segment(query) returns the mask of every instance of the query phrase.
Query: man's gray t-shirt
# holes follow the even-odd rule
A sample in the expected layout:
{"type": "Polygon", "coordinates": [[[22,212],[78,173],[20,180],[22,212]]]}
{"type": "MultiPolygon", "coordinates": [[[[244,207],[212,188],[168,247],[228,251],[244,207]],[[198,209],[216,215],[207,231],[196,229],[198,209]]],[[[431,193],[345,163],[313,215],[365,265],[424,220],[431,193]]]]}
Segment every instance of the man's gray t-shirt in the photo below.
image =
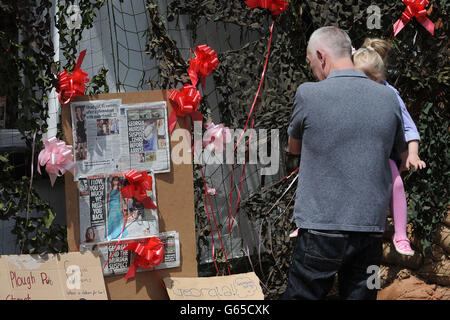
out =
{"type": "Polygon", "coordinates": [[[302,140],[302,144],[299,177],[294,213],[294,217],[298,227],[306,229],[370,232],[384,232],[386,217],[392,189],[392,179],[389,161],[391,151],[402,152],[407,149],[402,128],[401,109],[394,91],[367,78],[363,72],[353,69],[333,70],[326,80],[301,84],[297,90],[294,101],[294,109],[288,132],[290,137],[302,140]]]}

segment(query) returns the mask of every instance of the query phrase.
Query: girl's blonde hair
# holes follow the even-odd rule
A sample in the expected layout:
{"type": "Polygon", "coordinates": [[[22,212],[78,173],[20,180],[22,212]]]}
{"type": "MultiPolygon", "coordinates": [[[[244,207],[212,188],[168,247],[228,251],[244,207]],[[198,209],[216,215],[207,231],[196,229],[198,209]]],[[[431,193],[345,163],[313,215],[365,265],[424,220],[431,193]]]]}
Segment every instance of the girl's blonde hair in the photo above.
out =
{"type": "Polygon", "coordinates": [[[379,54],[382,59],[385,64],[390,51],[392,47],[390,43],[388,41],[377,38],[366,38],[362,46],[364,48],[372,48],[379,54]]]}
{"type": "Polygon", "coordinates": [[[371,79],[377,82],[381,82],[384,78],[384,63],[382,58],[377,52],[374,48],[369,47],[367,48],[361,48],[356,51],[353,56],[353,60],[355,68],[361,70],[371,79]]]}

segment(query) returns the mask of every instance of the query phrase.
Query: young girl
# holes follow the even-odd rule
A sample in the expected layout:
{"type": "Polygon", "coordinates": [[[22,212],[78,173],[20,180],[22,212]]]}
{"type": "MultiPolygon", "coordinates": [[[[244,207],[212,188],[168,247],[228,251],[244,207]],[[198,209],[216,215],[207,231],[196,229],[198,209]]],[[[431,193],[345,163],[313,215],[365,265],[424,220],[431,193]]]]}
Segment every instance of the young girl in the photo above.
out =
{"type": "MultiPolygon", "coordinates": [[[[406,107],[397,90],[384,80],[384,68],[388,53],[391,47],[388,42],[380,39],[366,39],[362,47],[354,53],[353,58],[355,68],[364,71],[369,78],[394,90],[401,107],[405,140],[408,144],[408,150],[404,168],[400,168],[401,172],[406,169],[408,170],[412,165],[416,170],[425,168],[426,164],[418,157],[418,152],[420,137],[416,127],[406,107]]],[[[410,246],[410,242],[406,235],[407,209],[406,198],[402,180],[397,166],[406,155],[406,153],[401,155],[402,159],[390,159],[390,164],[393,181],[393,187],[391,201],[391,211],[394,221],[394,226],[395,232],[393,238],[393,242],[396,249],[399,253],[406,255],[413,255],[414,253],[410,246]]],[[[395,158],[394,154],[391,158],[395,158]]]]}
{"type": "MultiPolygon", "coordinates": [[[[107,206],[108,206],[107,211],[108,212],[107,219],[107,231],[105,237],[109,240],[119,238],[122,231],[124,222],[123,205],[123,200],[122,195],[120,191],[120,181],[118,176],[114,176],[112,179],[110,192],[108,193],[107,206]]],[[[127,232],[126,227],[123,232],[122,237],[123,238],[127,236],[127,232]]]]}
{"type": "Polygon", "coordinates": [[[79,106],[77,106],[75,110],[76,111],[75,115],[76,119],[76,141],[77,147],[76,160],[85,160],[87,157],[87,144],[86,125],[86,121],[83,112],[83,107],[79,106]]]}

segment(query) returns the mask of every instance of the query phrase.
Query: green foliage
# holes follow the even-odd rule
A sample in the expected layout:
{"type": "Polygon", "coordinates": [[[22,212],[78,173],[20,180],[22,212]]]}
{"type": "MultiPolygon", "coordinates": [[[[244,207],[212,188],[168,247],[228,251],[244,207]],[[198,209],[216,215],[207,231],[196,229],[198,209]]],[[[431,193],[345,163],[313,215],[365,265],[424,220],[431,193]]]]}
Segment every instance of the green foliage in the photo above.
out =
{"type": "Polygon", "coordinates": [[[419,130],[422,138],[420,157],[426,161],[427,168],[414,174],[413,168],[406,178],[408,194],[408,206],[409,218],[413,223],[415,231],[417,232],[424,248],[424,253],[428,253],[431,248],[431,243],[437,226],[443,219],[450,205],[449,191],[450,181],[450,151],[449,144],[450,140],[449,125],[449,115],[448,110],[441,108],[437,104],[427,103],[421,114],[419,126],[419,130]]]}
{"type": "Polygon", "coordinates": [[[0,7],[0,14],[4,24],[0,34],[0,50],[8,53],[0,55],[0,96],[6,96],[8,109],[15,113],[15,117],[9,119],[9,126],[16,128],[20,131],[29,144],[36,131],[40,139],[40,130],[46,131],[47,126],[43,119],[48,117],[47,97],[42,94],[50,89],[55,83],[55,78],[52,71],[53,63],[53,47],[50,36],[50,15],[51,1],[44,0],[39,2],[35,9],[29,6],[26,1],[10,1],[0,7]],[[20,29],[20,38],[18,31],[20,29]]]}
{"type": "Polygon", "coordinates": [[[17,243],[22,253],[51,253],[67,251],[66,230],[64,226],[54,225],[53,222],[56,214],[47,201],[43,201],[32,188],[29,198],[27,192],[29,189],[29,178],[25,176],[21,179],[15,181],[13,174],[14,167],[9,163],[8,155],[0,156],[0,172],[2,172],[1,178],[10,183],[0,185],[0,220],[4,220],[15,219],[15,225],[11,232],[17,236],[17,243]]]}
{"type": "MultiPolygon", "coordinates": [[[[390,55],[387,73],[388,81],[398,89],[421,134],[420,156],[428,165],[426,170],[409,173],[404,180],[408,196],[410,219],[426,250],[431,243],[432,236],[447,209],[449,196],[448,191],[449,161],[448,140],[449,114],[445,108],[448,102],[446,96],[449,83],[448,33],[448,1],[433,1],[429,16],[432,21],[438,23],[433,37],[414,19],[393,39],[393,24],[400,18],[405,7],[402,2],[375,2],[367,0],[328,1],[324,0],[291,0],[289,8],[276,18],[274,36],[262,97],[259,101],[255,115],[255,127],[281,129],[281,148],[285,146],[287,139],[285,130],[289,124],[295,90],[302,82],[314,80],[305,59],[305,51],[310,34],[316,29],[325,25],[336,25],[348,32],[355,48],[360,47],[366,37],[378,37],[392,41],[393,48],[390,55]],[[366,9],[371,5],[378,5],[381,15],[381,29],[367,29],[368,14],[366,9]]],[[[229,44],[230,50],[219,52],[220,65],[213,74],[216,90],[219,95],[218,107],[223,124],[233,127],[242,127],[258,87],[268,43],[269,29],[272,18],[268,10],[248,8],[242,0],[225,1],[193,0],[173,0],[169,6],[167,17],[168,21],[178,21],[181,14],[189,17],[188,28],[191,32],[193,46],[196,45],[198,29],[203,25],[211,26],[223,26],[225,33],[220,35],[229,44]],[[240,43],[231,42],[231,25],[240,27],[240,43]]],[[[282,198],[271,212],[266,212],[280,197],[289,183],[285,182],[265,187],[241,203],[239,214],[246,214],[253,220],[262,218],[262,241],[272,259],[272,265],[265,265],[267,273],[261,278],[265,284],[266,297],[277,297],[284,290],[292,245],[287,235],[294,227],[291,221],[295,185],[282,198]]],[[[202,207],[195,214],[204,215],[202,207]]],[[[203,230],[208,230],[203,218],[203,225],[203,230]]],[[[196,198],[197,207],[202,200],[196,198]]]]}
{"type": "MultiPolygon", "coordinates": [[[[58,29],[60,38],[59,40],[63,55],[66,60],[66,66],[61,66],[59,62],[57,66],[71,72],[74,67],[79,54],[82,50],[91,48],[83,48],[78,52],[78,45],[82,39],[83,30],[89,29],[93,27],[93,23],[98,11],[105,4],[105,0],[92,1],[88,0],[82,0],[78,1],[72,0],[57,0],[57,6],[58,10],[55,24],[58,29]],[[78,5],[80,9],[80,13],[82,20],[81,28],[75,28],[71,29],[67,24],[66,18],[68,17],[67,12],[69,6],[74,4],[78,5]]],[[[106,79],[107,70],[103,66],[91,80],[86,89],[86,94],[109,93],[109,88],[106,79]]]]}
{"type": "Polygon", "coordinates": [[[150,22],[149,31],[147,34],[146,52],[159,63],[158,65],[159,81],[154,81],[150,80],[149,82],[152,88],[159,88],[163,89],[174,88],[179,84],[187,83],[189,78],[187,71],[187,67],[188,67],[175,43],[170,37],[168,33],[163,19],[158,11],[156,0],[147,0],[147,7],[150,17],[150,22]]]}
{"type": "MultiPolygon", "coordinates": [[[[410,218],[427,251],[433,233],[449,206],[449,116],[447,94],[450,75],[447,38],[449,0],[434,1],[429,17],[434,22],[438,22],[435,35],[431,36],[414,18],[394,39],[392,35],[392,26],[404,10],[402,1],[377,3],[367,0],[328,1],[324,0],[291,0],[289,8],[276,18],[273,42],[263,90],[254,117],[257,128],[277,128],[282,130],[281,147],[287,143],[286,131],[292,110],[292,100],[299,83],[313,80],[305,58],[307,40],[314,29],[324,25],[337,25],[348,32],[357,49],[366,37],[379,37],[392,40],[393,47],[388,68],[388,81],[398,89],[419,129],[422,138],[420,156],[427,164],[427,169],[420,172],[409,172],[404,181],[408,196],[410,218]],[[374,3],[381,8],[381,29],[368,29],[366,25],[368,15],[366,9],[374,3]]],[[[199,27],[203,24],[222,26],[225,31],[222,36],[229,48],[219,53],[220,64],[213,77],[219,98],[218,106],[222,121],[226,126],[241,127],[245,120],[257,89],[266,53],[272,16],[267,10],[247,8],[243,0],[172,0],[168,7],[166,20],[178,22],[181,15],[188,16],[193,48],[196,44],[199,27]],[[238,43],[233,42],[237,27],[240,32],[238,43]]],[[[53,47],[50,35],[50,0],[41,0],[34,5],[21,0],[1,5],[0,13],[4,23],[0,33],[0,50],[7,53],[0,56],[0,95],[7,95],[7,105],[17,109],[13,121],[9,120],[11,127],[18,128],[30,146],[32,136],[36,132],[38,142],[46,128],[45,119],[49,115],[46,94],[55,84],[57,72],[64,67],[53,61],[53,47]],[[22,32],[19,42],[18,29],[22,32]]],[[[270,212],[268,210],[281,196],[291,180],[287,180],[273,185],[263,186],[261,190],[242,203],[239,214],[247,214],[251,220],[262,220],[261,239],[269,255],[262,275],[266,296],[276,298],[284,289],[292,248],[287,234],[293,229],[292,217],[295,183],[270,212]]],[[[12,168],[7,155],[0,155],[1,172],[0,179],[9,183],[1,185],[0,219],[16,219],[14,231],[24,252],[58,251],[66,248],[64,230],[52,223],[55,213],[32,189],[28,200],[29,178],[12,179],[12,168]],[[36,213],[29,216],[23,215],[28,211],[36,213]]],[[[188,81],[187,65],[175,43],[168,34],[166,22],[159,12],[156,0],[146,0],[150,24],[147,36],[147,53],[158,62],[159,81],[148,81],[153,88],[172,88],[188,81]]],[[[65,21],[66,10],[75,0],[65,1],[57,1],[58,11],[55,23],[59,29],[61,46],[67,62],[64,68],[70,71],[79,53],[77,47],[84,29],[92,27],[96,13],[106,1],[80,0],[76,2],[82,11],[83,24],[81,29],[69,30],[65,21]]],[[[203,198],[204,192],[201,176],[197,167],[194,179],[198,243],[209,243],[211,231],[207,222],[203,198]]],[[[89,95],[108,91],[105,69],[101,69],[88,86],[89,95]]],[[[200,108],[203,114],[209,114],[212,109],[205,94],[200,108]]],[[[222,269],[225,261],[219,249],[216,253],[222,269]]]]}
{"type": "Polygon", "coordinates": [[[102,93],[109,93],[109,87],[106,80],[106,75],[108,71],[105,67],[101,67],[98,73],[98,74],[93,77],[92,78],[89,84],[86,88],[86,95],[94,95],[102,93]]]}
{"type": "MultiPolygon", "coordinates": [[[[52,0],[28,1],[20,0],[2,2],[0,9],[0,50],[6,54],[0,55],[0,96],[6,96],[9,117],[7,123],[8,127],[18,129],[27,143],[25,164],[27,169],[32,162],[36,166],[38,153],[43,147],[41,135],[47,131],[48,105],[47,93],[57,84],[57,73],[61,66],[53,61],[54,49],[51,36],[51,14],[52,0]],[[36,135],[35,158],[31,160],[33,135],[36,135]]],[[[31,173],[17,179],[9,154],[0,154],[0,220],[14,220],[13,234],[17,236],[17,242],[22,253],[67,252],[66,226],[55,225],[54,220],[56,214],[47,201],[42,200],[34,189],[30,187],[31,173]]],[[[78,54],[77,49],[83,30],[91,27],[97,11],[105,1],[90,1],[76,1],[82,11],[83,22],[80,29],[69,30],[65,21],[65,16],[68,6],[75,1],[58,1],[58,11],[56,24],[59,29],[62,52],[67,61],[65,68],[70,71],[73,67],[78,54]]],[[[102,68],[97,75],[93,77],[87,89],[89,95],[109,91],[106,81],[106,69],[102,68]]],[[[33,179],[40,179],[40,176],[35,174],[33,179]]]]}

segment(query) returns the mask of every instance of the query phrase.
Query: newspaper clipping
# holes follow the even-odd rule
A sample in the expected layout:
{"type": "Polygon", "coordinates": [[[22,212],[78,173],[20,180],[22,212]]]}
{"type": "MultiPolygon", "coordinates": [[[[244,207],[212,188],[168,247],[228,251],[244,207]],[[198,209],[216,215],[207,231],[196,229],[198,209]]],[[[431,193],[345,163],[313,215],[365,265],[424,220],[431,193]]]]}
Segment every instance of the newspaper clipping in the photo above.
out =
{"type": "MultiPolygon", "coordinates": [[[[102,266],[108,261],[103,271],[104,275],[124,274],[127,273],[130,266],[133,262],[136,253],[123,249],[132,241],[130,240],[123,240],[117,246],[117,241],[108,242],[92,245],[94,244],[82,244],[79,251],[90,250],[99,254],[102,266]]],[[[164,261],[154,269],[166,269],[180,266],[180,254],[179,233],[174,231],[160,233],[158,236],[164,245],[164,261]]],[[[135,241],[143,242],[147,239],[143,238],[138,240],[132,240],[135,241]]],[[[140,269],[137,271],[151,271],[151,269],[140,269]]]]}
{"type": "Polygon", "coordinates": [[[132,168],[138,171],[147,170],[151,170],[155,173],[170,172],[170,154],[167,121],[167,110],[165,101],[160,102],[124,105],[120,106],[120,119],[123,132],[121,143],[121,168],[124,172],[127,168],[132,168]]]}
{"type": "Polygon", "coordinates": [[[121,99],[95,101],[75,102],[71,104],[73,136],[74,140],[74,154],[76,165],[74,178],[76,182],[80,177],[98,174],[106,174],[122,172],[132,169],[139,171],[145,171],[150,170],[155,173],[170,172],[170,152],[167,122],[167,110],[166,101],[128,105],[121,105],[121,99]]]}
{"type": "Polygon", "coordinates": [[[87,101],[71,103],[72,122],[72,126],[74,141],[74,157],[77,164],[75,168],[74,180],[77,181],[79,177],[101,173],[117,172],[119,167],[117,153],[117,147],[120,142],[120,134],[119,127],[118,110],[121,103],[120,99],[112,100],[87,101]]]}
{"type": "MultiPolygon", "coordinates": [[[[120,174],[98,175],[89,176],[80,178],[78,182],[79,196],[79,210],[81,243],[96,243],[118,239],[135,239],[159,234],[158,215],[157,210],[149,209],[145,208],[141,203],[132,199],[124,198],[119,190],[129,183],[121,172],[120,174]]],[[[156,205],[155,180],[154,175],[150,172],[147,173],[153,178],[153,191],[146,192],[156,205]]]]}

